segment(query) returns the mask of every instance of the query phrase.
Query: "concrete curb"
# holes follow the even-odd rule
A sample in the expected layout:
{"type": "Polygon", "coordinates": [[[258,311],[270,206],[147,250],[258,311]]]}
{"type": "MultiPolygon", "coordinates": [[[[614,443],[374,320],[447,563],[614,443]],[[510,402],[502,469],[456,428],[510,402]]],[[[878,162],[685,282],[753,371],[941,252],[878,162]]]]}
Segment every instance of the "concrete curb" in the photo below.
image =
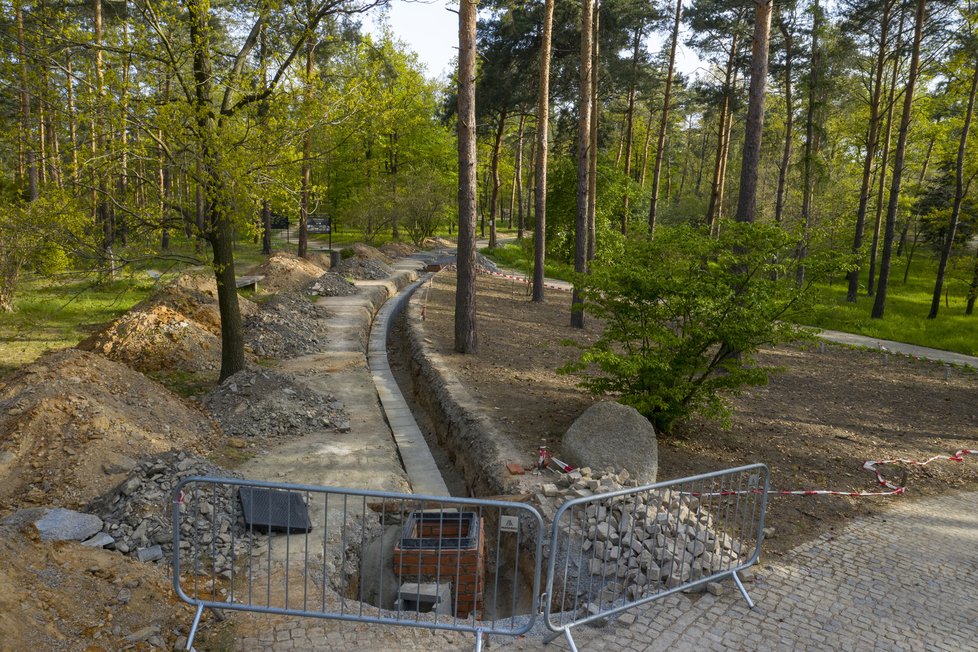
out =
{"type": "Polygon", "coordinates": [[[387,342],[394,322],[414,292],[431,275],[428,275],[406,287],[383,305],[376,317],[370,334],[367,352],[367,362],[389,426],[393,434],[402,463],[412,488],[417,493],[435,496],[449,496],[450,493],[423,435],[414,418],[391,371],[387,353],[387,342]]]}

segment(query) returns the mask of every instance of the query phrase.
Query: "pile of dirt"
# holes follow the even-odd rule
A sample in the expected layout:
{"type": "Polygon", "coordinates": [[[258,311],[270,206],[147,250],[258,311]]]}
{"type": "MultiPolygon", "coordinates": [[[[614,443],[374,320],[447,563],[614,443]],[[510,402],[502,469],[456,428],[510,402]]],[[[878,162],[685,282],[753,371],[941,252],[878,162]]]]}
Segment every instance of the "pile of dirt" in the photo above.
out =
{"type": "Polygon", "coordinates": [[[265,445],[271,440],[292,437],[312,429],[320,430],[330,428],[343,432],[350,430],[349,417],[342,403],[327,395],[313,392],[293,376],[262,369],[248,369],[231,376],[206,396],[201,403],[218,420],[228,435],[243,439],[248,443],[265,445]]]}
{"type": "Polygon", "coordinates": [[[193,618],[193,608],[176,600],[163,568],[154,564],[142,564],[114,552],[86,547],[74,542],[40,542],[33,524],[22,529],[0,525],[0,630],[3,634],[2,647],[6,650],[84,650],[88,652],[106,652],[120,650],[182,649],[193,618]]]}
{"type": "MultiPolygon", "coordinates": [[[[221,363],[220,319],[217,301],[217,289],[213,274],[205,269],[197,268],[186,272],[148,299],[79,344],[78,349],[95,352],[147,374],[191,374],[216,379],[221,363]]],[[[239,308],[243,318],[247,319],[261,311],[255,303],[239,296],[239,308]]]]}
{"type": "MultiPolygon", "coordinates": [[[[161,305],[166,306],[194,321],[215,335],[220,335],[220,317],[217,299],[217,286],[213,271],[208,268],[193,268],[184,272],[175,280],[162,288],[145,303],[152,305],[161,305]]],[[[244,319],[257,312],[259,308],[255,303],[239,295],[239,309],[244,319]]]]}
{"type": "Polygon", "coordinates": [[[245,342],[256,356],[287,359],[322,350],[327,341],[325,336],[326,326],[325,320],[330,316],[325,308],[314,303],[303,292],[285,291],[274,296],[262,306],[262,310],[244,320],[245,342]]]}
{"type": "Polygon", "coordinates": [[[266,277],[259,282],[259,288],[261,292],[277,293],[283,290],[298,289],[308,284],[322,275],[325,269],[314,263],[289,252],[280,251],[275,253],[262,263],[248,270],[247,275],[257,275],[266,277]]]}
{"type": "Polygon", "coordinates": [[[381,252],[390,259],[394,260],[406,257],[416,252],[417,248],[409,244],[402,242],[392,242],[387,243],[380,247],[381,252]]]}
{"type": "Polygon", "coordinates": [[[354,243],[350,248],[354,252],[354,256],[362,259],[379,260],[387,264],[394,262],[382,250],[362,243],[354,243]]]}
{"type": "Polygon", "coordinates": [[[337,273],[331,271],[325,273],[318,279],[308,286],[306,291],[310,294],[316,296],[352,296],[358,292],[358,288],[352,283],[337,273]]]}
{"type": "Polygon", "coordinates": [[[143,375],[103,357],[73,349],[52,352],[0,382],[0,514],[15,508],[36,505],[56,505],[77,509],[117,484],[136,463],[133,457],[179,448],[195,451],[206,448],[221,435],[204,414],[143,375]]]}

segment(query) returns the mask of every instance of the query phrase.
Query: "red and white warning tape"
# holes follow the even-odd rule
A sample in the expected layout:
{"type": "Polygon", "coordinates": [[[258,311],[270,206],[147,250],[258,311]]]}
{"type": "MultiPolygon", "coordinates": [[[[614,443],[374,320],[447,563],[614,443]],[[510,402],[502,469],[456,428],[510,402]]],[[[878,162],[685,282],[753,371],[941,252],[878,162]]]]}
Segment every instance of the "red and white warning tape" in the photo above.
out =
{"type": "MultiPolygon", "coordinates": [[[[532,284],[532,280],[526,276],[510,274],[500,272],[486,271],[487,274],[493,276],[508,279],[527,284],[532,284]]],[[[570,289],[564,286],[545,282],[542,287],[563,291],[570,291],[570,289]]]]}
{"type": "MultiPolygon", "coordinates": [[[[873,460],[867,461],[862,465],[863,469],[873,472],[879,485],[887,489],[883,491],[847,491],[825,490],[770,490],[769,494],[806,496],[823,495],[859,497],[868,497],[902,495],[907,491],[905,469],[900,482],[885,479],[878,466],[896,464],[916,466],[925,466],[939,460],[958,462],[964,461],[965,456],[972,455],[978,455],[978,450],[962,449],[951,455],[936,455],[924,461],[905,459],[873,460]]],[[[726,496],[743,495],[762,492],[762,489],[752,489],[745,490],[728,490],[716,492],[691,493],[697,496],[726,496]]]]}

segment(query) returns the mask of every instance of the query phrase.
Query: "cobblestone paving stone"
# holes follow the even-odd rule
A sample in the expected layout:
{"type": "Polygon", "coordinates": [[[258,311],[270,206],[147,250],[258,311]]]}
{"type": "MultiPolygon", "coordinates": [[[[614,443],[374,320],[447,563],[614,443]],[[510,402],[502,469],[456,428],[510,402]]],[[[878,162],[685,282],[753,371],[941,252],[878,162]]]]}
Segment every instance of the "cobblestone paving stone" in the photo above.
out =
{"type": "MultiPolygon", "coordinates": [[[[960,494],[897,503],[888,513],[856,521],[844,529],[798,547],[780,559],[765,563],[748,589],[757,606],[751,611],[730,581],[722,595],[674,595],[632,610],[604,627],[581,626],[572,631],[581,651],[685,652],[749,650],[766,651],[799,650],[827,651],[978,650],[978,492],[960,494]]],[[[474,635],[330,621],[276,620],[268,619],[264,637],[239,641],[238,650],[473,650],[474,635]]],[[[562,637],[547,646],[534,634],[519,639],[492,639],[485,649],[520,650],[567,650],[562,637]]]]}

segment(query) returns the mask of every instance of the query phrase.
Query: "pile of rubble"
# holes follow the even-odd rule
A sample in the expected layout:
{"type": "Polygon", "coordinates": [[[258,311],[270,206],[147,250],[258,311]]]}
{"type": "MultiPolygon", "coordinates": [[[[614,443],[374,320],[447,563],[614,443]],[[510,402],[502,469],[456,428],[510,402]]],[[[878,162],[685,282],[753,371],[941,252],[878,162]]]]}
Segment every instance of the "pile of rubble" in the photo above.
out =
{"type": "Polygon", "coordinates": [[[381,280],[387,278],[393,274],[393,269],[384,260],[369,258],[363,258],[356,256],[343,259],[338,265],[333,268],[334,272],[348,278],[372,280],[381,280]]]}
{"type": "Polygon", "coordinates": [[[276,438],[293,437],[314,430],[331,428],[344,433],[350,429],[349,415],[342,404],[331,396],[309,390],[293,376],[263,369],[246,369],[230,377],[203,398],[203,406],[220,424],[227,435],[252,441],[259,439],[264,443],[276,438]]]}
{"type": "Polygon", "coordinates": [[[359,291],[356,286],[342,276],[334,272],[327,272],[308,286],[306,291],[310,294],[316,296],[350,296],[355,294],[359,291]]]}
{"type": "MultiPolygon", "coordinates": [[[[730,536],[729,530],[740,536],[749,536],[742,523],[724,522],[718,515],[734,516],[734,509],[729,509],[722,498],[701,498],[673,489],[661,489],[589,502],[572,508],[561,518],[560,535],[547,552],[557,557],[556,568],[564,568],[564,576],[556,581],[553,598],[560,609],[585,604],[601,605],[624,599],[631,601],[644,596],[699,580],[721,571],[736,567],[751,553],[750,546],[730,536]]],[[[554,483],[545,484],[535,500],[546,520],[552,521],[558,507],[570,499],[615,491],[638,485],[625,470],[617,474],[610,470],[598,475],[585,468],[562,476],[554,483]]],[[[721,591],[719,584],[701,584],[693,590],[721,591]]]]}
{"type": "MultiPolygon", "coordinates": [[[[203,459],[181,451],[170,452],[142,460],[116,489],[92,502],[87,510],[99,516],[104,522],[101,545],[146,562],[172,558],[172,540],[171,491],[181,479],[194,476],[232,477],[236,475],[203,459]]],[[[207,484],[183,496],[180,506],[181,549],[188,549],[195,543],[208,549],[208,571],[229,577],[234,559],[250,551],[255,555],[265,549],[264,537],[250,531],[238,514],[236,491],[232,486],[207,484]]]]}
{"type": "Polygon", "coordinates": [[[324,334],[326,327],[325,321],[329,316],[326,309],[313,303],[306,295],[296,292],[283,292],[276,295],[264,304],[262,310],[244,321],[245,342],[256,356],[286,359],[320,351],[327,342],[324,334]]]}

